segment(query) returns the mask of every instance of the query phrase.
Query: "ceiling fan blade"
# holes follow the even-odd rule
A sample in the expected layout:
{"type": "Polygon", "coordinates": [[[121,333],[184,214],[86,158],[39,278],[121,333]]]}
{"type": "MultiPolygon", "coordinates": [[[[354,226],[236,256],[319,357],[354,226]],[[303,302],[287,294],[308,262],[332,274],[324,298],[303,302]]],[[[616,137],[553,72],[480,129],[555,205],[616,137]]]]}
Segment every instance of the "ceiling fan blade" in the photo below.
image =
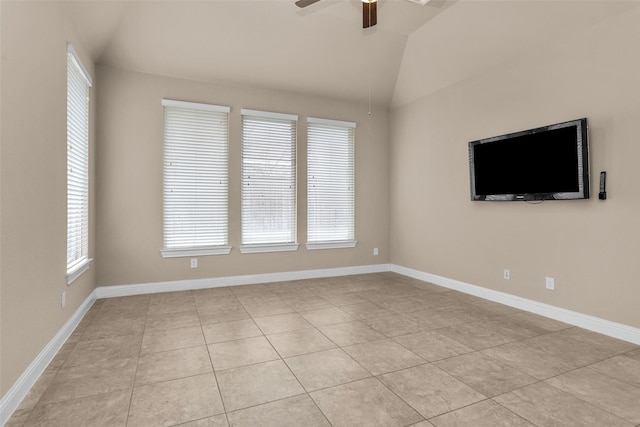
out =
{"type": "Polygon", "coordinates": [[[301,8],[304,8],[313,4],[321,0],[299,0],[295,2],[295,5],[301,8]]]}
{"type": "Polygon", "coordinates": [[[362,1],[363,9],[363,28],[368,28],[377,25],[377,1],[366,2],[362,1]]]}

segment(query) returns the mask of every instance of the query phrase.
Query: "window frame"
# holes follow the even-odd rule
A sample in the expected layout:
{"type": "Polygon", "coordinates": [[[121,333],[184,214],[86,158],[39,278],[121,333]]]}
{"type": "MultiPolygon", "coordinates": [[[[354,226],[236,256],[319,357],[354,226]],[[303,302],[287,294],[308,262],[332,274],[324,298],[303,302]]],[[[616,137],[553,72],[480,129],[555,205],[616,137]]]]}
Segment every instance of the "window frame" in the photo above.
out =
{"type": "Polygon", "coordinates": [[[241,173],[241,241],[240,252],[244,254],[254,253],[296,251],[299,246],[297,242],[297,125],[298,119],[297,115],[246,109],[241,109],[241,118],[242,137],[241,173]],[[292,127],[292,131],[289,136],[291,140],[289,161],[291,162],[291,180],[289,181],[291,198],[285,200],[291,203],[292,212],[286,221],[291,221],[290,235],[293,241],[256,241],[259,239],[248,238],[247,233],[249,209],[245,204],[249,202],[245,190],[249,185],[247,171],[248,165],[246,153],[250,148],[247,144],[254,141],[249,140],[245,119],[257,122],[274,123],[279,121],[292,127]]]}
{"type": "MultiPolygon", "coordinates": [[[[216,255],[228,255],[233,248],[229,244],[229,115],[231,108],[227,106],[163,99],[161,104],[163,108],[163,126],[164,130],[163,143],[163,247],[160,252],[164,258],[216,255]],[[167,165],[168,151],[176,148],[175,143],[169,147],[167,139],[167,113],[173,111],[179,114],[179,110],[170,110],[173,108],[185,110],[186,109],[216,113],[223,113],[225,122],[223,147],[215,146],[210,150],[220,150],[224,152],[224,169],[223,174],[225,178],[224,187],[224,243],[196,244],[197,235],[193,235],[192,245],[182,245],[168,246],[167,242],[172,239],[179,239],[178,233],[168,237],[168,231],[172,231],[168,225],[171,219],[169,210],[167,206],[168,202],[168,173],[167,165]]],[[[189,178],[184,178],[181,182],[178,177],[178,184],[186,182],[191,185],[197,185],[189,182],[189,178]]],[[[194,141],[189,141],[186,149],[194,149],[194,141]]],[[[211,140],[215,144],[219,144],[220,140],[211,140]]],[[[211,173],[211,170],[203,170],[207,173],[211,173]]],[[[193,221],[196,228],[198,221],[193,221]]],[[[198,130],[191,129],[192,133],[198,130]]],[[[192,191],[197,193],[191,186],[192,191]]]]}
{"type": "Polygon", "coordinates": [[[66,245],[67,251],[66,282],[68,286],[88,270],[93,260],[89,256],[89,237],[90,157],[90,90],[93,84],[91,76],[76,51],[71,44],[67,44],[67,82],[67,141],[66,171],[67,191],[66,205],[67,217],[66,229],[67,241],[66,245]]]}
{"type": "MultiPolygon", "coordinates": [[[[352,248],[357,245],[357,240],[355,240],[355,223],[356,217],[355,202],[356,198],[355,187],[355,136],[356,122],[334,120],[312,117],[307,117],[307,240],[306,247],[308,250],[331,249],[352,248]],[[328,162],[330,159],[322,158],[312,159],[314,148],[312,145],[316,143],[311,136],[311,129],[315,126],[326,129],[324,130],[329,133],[331,128],[339,128],[342,132],[349,130],[349,140],[339,142],[347,142],[350,146],[343,150],[351,157],[346,159],[347,166],[350,166],[350,170],[342,171],[349,179],[351,188],[350,193],[343,192],[340,196],[350,198],[350,211],[351,215],[348,236],[339,236],[334,238],[311,240],[310,237],[312,228],[312,224],[316,223],[318,219],[323,219],[316,217],[312,218],[313,210],[310,205],[313,203],[312,187],[314,180],[313,174],[315,169],[314,161],[321,162],[328,162]]],[[[320,203],[327,203],[320,196],[320,203]]],[[[318,140],[317,143],[321,144],[323,140],[318,140]]],[[[318,233],[322,233],[321,229],[318,233]]]]}

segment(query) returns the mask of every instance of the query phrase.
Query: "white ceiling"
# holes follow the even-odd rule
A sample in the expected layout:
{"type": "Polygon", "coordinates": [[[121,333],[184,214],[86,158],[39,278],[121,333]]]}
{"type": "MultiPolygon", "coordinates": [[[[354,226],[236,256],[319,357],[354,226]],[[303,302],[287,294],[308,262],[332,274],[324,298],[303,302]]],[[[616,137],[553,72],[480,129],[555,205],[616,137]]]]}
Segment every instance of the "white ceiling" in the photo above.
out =
{"type": "Polygon", "coordinates": [[[64,1],[67,11],[95,62],[125,69],[186,79],[217,82],[221,81],[324,96],[360,100],[368,98],[370,82],[372,100],[388,105],[391,100],[404,48],[409,34],[453,4],[453,0],[434,0],[425,7],[405,0],[379,0],[377,26],[367,30],[362,29],[361,0],[325,0],[303,9],[296,7],[293,0],[117,1],[64,1]]]}
{"type": "Polygon", "coordinates": [[[397,106],[471,76],[517,60],[527,52],[558,42],[564,37],[607,18],[640,5],[639,1],[585,0],[546,1],[542,0],[434,0],[423,6],[404,0],[378,0],[378,26],[363,31],[360,0],[323,0],[304,9],[296,7],[293,0],[123,0],[77,0],[62,3],[95,62],[134,71],[200,81],[223,82],[359,101],[367,100],[370,92],[373,102],[397,106]]]}

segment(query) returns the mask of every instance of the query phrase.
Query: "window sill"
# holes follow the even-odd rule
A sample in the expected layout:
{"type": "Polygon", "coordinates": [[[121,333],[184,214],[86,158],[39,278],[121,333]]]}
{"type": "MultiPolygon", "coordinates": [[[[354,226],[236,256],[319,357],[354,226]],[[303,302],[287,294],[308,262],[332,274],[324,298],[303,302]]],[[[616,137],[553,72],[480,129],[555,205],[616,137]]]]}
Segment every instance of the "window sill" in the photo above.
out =
{"type": "Polygon", "coordinates": [[[164,259],[165,258],[170,258],[185,257],[196,256],[219,255],[227,255],[232,251],[232,246],[207,246],[205,247],[175,248],[165,248],[160,251],[164,259]]]}
{"type": "Polygon", "coordinates": [[[240,245],[240,251],[242,254],[251,253],[257,253],[278,252],[293,251],[297,251],[299,245],[295,243],[288,243],[284,244],[262,244],[240,245]]]}
{"type": "Polygon", "coordinates": [[[357,241],[353,240],[348,241],[344,241],[322,242],[314,242],[306,243],[307,250],[314,250],[331,249],[352,248],[357,245],[357,241]]]}
{"type": "Polygon", "coordinates": [[[90,268],[91,262],[94,260],[87,258],[73,266],[71,269],[67,270],[66,278],[67,286],[71,285],[74,281],[90,268]]]}

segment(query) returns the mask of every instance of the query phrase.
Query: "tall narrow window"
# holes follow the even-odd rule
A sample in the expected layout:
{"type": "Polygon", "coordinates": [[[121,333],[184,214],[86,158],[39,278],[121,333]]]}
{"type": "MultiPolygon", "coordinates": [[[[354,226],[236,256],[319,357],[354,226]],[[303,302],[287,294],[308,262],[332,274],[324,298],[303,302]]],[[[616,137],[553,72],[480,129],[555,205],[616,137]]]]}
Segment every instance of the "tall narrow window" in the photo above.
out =
{"type": "Polygon", "coordinates": [[[71,45],[67,45],[67,273],[66,277],[68,285],[88,269],[91,261],[88,257],[89,201],[89,89],[92,84],[91,77],[83,65],[74,49],[71,45]]]}
{"type": "Polygon", "coordinates": [[[356,243],[354,239],[355,203],[354,178],[354,143],[355,123],[313,118],[308,118],[307,192],[308,204],[307,249],[354,247],[356,243]]]}
{"type": "Polygon", "coordinates": [[[241,252],[252,252],[296,250],[296,130],[297,116],[291,115],[250,110],[242,110],[242,243],[241,252]]]}
{"type": "Polygon", "coordinates": [[[225,254],[230,253],[231,248],[228,244],[228,121],[229,107],[169,100],[163,100],[164,116],[164,206],[163,213],[164,221],[164,248],[161,252],[164,257],[225,254]]]}

